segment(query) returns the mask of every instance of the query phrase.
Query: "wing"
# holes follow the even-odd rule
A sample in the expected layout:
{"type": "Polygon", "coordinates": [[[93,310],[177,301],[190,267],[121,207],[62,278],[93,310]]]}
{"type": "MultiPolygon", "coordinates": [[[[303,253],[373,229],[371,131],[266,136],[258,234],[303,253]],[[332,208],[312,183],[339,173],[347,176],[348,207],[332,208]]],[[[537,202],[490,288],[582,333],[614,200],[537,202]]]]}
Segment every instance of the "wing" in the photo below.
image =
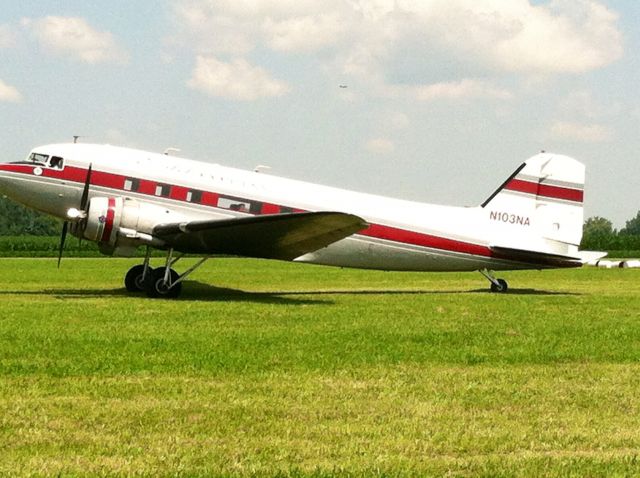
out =
{"type": "Polygon", "coordinates": [[[272,215],[215,220],[197,221],[159,225],[153,228],[153,235],[163,240],[169,246],[181,252],[199,254],[224,254],[262,258],[289,260],[317,250],[365,228],[367,224],[362,218],[349,214],[333,212],[310,212],[272,215]]]}

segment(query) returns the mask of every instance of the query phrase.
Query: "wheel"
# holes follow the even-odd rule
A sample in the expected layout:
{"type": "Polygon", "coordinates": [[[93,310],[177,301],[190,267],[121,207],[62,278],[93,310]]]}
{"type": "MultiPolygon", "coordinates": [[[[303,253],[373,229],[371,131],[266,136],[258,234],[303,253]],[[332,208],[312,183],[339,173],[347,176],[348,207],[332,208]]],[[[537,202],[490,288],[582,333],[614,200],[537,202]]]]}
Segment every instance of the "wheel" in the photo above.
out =
{"type": "MultiPolygon", "coordinates": [[[[164,279],[165,268],[161,267],[153,270],[147,277],[145,281],[145,291],[148,297],[155,298],[159,297],[168,298],[175,298],[179,296],[182,288],[182,283],[180,282],[169,288],[164,279]]],[[[179,279],[179,275],[172,269],[170,271],[171,279],[171,283],[173,283],[179,279]]]]}
{"type": "MultiPolygon", "coordinates": [[[[132,292],[141,292],[145,290],[144,284],[143,283],[144,265],[136,265],[131,268],[127,273],[124,281],[127,291],[132,292]]],[[[153,271],[149,268],[149,273],[153,271]]]]}
{"type": "MultiPolygon", "coordinates": [[[[161,297],[166,298],[175,298],[179,296],[182,286],[181,282],[176,284],[170,288],[167,285],[164,280],[165,268],[161,267],[162,268],[153,269],[146,278],[144,286],[147,296],[153,298],[161,297]]],[[[171,279],[171,284],[178,280],[179,276],[172,268],[170,271],[171,279]]]]}
{"type": "Polygon", "coordinates": [[[508,288],[508,286],[507,282],[503,279],[497,279],[498,284],[496,284],[492,282],[491,285],[491,291],[494,292],[499,293],[503,293],[507,292],[508,288]]]}

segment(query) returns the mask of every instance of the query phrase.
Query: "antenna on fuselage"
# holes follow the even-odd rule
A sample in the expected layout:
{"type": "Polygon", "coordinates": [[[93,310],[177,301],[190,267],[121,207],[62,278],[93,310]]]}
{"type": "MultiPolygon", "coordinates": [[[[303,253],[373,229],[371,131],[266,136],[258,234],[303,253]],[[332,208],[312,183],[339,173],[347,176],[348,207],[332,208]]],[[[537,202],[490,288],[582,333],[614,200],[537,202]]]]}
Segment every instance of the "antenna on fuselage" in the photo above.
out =
{"type": "Polygon", "coordinates": [[[181,151],[181,150],[177,148],[170,147],[164,150],[163,154],[168,156],[169,155],[173,153],[176,153],[181,151]]]}
{"type": "Polygon", "coordinates": [[[75,144],[77,143],[79,138],[84,137],[79,135],[74,135],[73,138],[73,143],[75,144]]]}

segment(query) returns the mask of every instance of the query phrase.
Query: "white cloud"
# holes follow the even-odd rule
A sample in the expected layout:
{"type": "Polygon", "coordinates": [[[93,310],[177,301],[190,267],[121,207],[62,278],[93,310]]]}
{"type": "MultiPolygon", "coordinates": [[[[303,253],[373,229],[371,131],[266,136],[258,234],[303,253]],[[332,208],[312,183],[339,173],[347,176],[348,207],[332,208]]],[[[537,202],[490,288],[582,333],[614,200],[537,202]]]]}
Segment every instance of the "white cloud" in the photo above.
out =
{"type": "Polygon", "coordinates": [[[110,62],[127,62],[128,54],[118,46],[113,36],[110,32],[99,31],[94,29],[83,18],[72,17],[48,16],[40,19],[23,19],[23,24],[44,48],[54,53],[71,57],[83,62],[91,64],[110,62]]]}
{"type": "Polygon", "coordinates": [[[347,25],[343,18],[342,12],[347,10],[348,4],[342,0],[328,0],[321,2],[310,0],[178,0],[173,2],[173,15],[178,28],[178,35],[171,40],[174,43],[191,45],[198,54],[221,54],[244,55],[253,50],[258,45],[265,43],[275,50],[292,52],[305,51],[312,51],[335,43],[340,34],[347,25]]]}
{"type": "Polygon", "coordinates": [[[201,20],[215,15],[230,16],[237,18],[263,17],[270,16],[274,18],[283,18],[293,15],[297,16],[307,13],[321,12],[332,8],[336,5],[345,2],[328,0],[320,4],[315,0],[179,0],[174,3],[174,9],[177,14],[190,17],[195,20],[201,20]]]}
{"type": "Polygon", "coordinates": [[[574,141],[592,143],[609,141],[613,139],[613,134],[612,130],[604,126],[597,124],[588,124],[564,121],[556,121],[551,127],[551,137],[557,140],[574,141]]]}
{"type": "Polygon", "coordinates": [[[527,0],[487,0],[480,2],[476,0],[399,0],[399,6],[394,12],[398,27],[398,43],[404,48],[412,45],[423,51],[442,54],[471,66],[488,68],[496,71],[535,74],[580,73],[601,67],[620,58],[622,51],[622,36],[616,27],[617,15],[595,0],[555,0],[543,5],[533,5],[527,0]]]}
{"type": "Polygon", "coordinates": [[[412,89],[413,96],[418,100],[427,101],[442,99],[446,99],[453,100],[469,98],[491,98],[504,100],[511,99],[512,95],[509,91],[495,87],[485,82],[472,79],[466,79],[459,81],[417,86],[412,89]]]}
{"type": "Polygon", "coordinates": [[[513,94],[509,90],[495,86],[491,83],[487,81],[474,79],[464,79],[459,81],[445,82],[429,84],[415,85],[378,85],[380,95],[392,98],[407,98],[412,101],[422,101],[426,102],[435,101],[453,101],[483,99],[509,100],[513,98],[513,94]]]}
{"type": "Polygon", "coordinates": [[[7,84],[0,79],[0,102],[11,102],[16,103],[22,101],[22,96],[20,92],[14,87],[7,84]]]}
{"type": "Polygon", "coordinates": [[[201,91],[211,96],[221,97],[236,100],[249,101],[256,100],[260,98],[280,96],[289,91],[289,86],[282,81],[272,78],[268,72],[261,68],[253,66],[243,59],[237,59],[229,63],[223,62],[211,57],[198,56],[192,76],[187,85],[193,89],[201,91]]]}
{"type": "MultiPolygon", "coordinates": [[[[378,85],[401,85],[418,87],[414,93],[424,99],[481,97],[506,98],[510,93],[467,78],[490,78],[498,75],[515,74],[525,80],[535,77],[582,73],[605,66],[622,57],[622,36],[617,26],[617,15],[598,0],[551,0],[542,4],[528,0],[330,0],[320,2],[313,0],[174,0],[174,17],[178,28],[173,40],[180,46],[191,48],[196,54],[208,56],[231,55],[238,58],[265,47],[284,54],[322,52],[326,74],[353,76],[378,85]]],[[[385,95],[385,88],[369,89],[385,95]]]]}
{"type": "Polygon", "coordinates": [[[268,17],[262,26],[269,45],[273,50],[295,52],[314,51],[335,44],[339,41],[344,32],[345,24],[337,14],[331,15],[322,15],[291,18],[277,22],[268,17]]]}
{"type": "Polygon", "coordinates": [[[395,150],[395,146],[393,141],[387,138],[374,138],[365,143],[365,149],[370,152],[376,154],[392,154],[395,150]]]}
{"type": "Polygon", "coordinates": [[[226,14],[217,14],[212,5],[202,2],[192,1],[194,2],[177,2],[174,8],[179,31],[176,38],[171,39],[171,43],[177,43],[179,47],[190,46],[198,53],[202,54],[223,53],[238,55],[246,54],[254,48],[254,34],[255,26],[245,18],[239,18],[226,14]]]}

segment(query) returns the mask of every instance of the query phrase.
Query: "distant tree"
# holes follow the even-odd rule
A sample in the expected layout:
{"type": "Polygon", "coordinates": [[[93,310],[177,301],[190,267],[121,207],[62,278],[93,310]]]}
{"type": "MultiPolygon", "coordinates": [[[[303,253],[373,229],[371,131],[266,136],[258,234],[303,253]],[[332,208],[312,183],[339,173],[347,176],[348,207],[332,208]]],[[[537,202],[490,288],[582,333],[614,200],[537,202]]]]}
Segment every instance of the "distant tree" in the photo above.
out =
{"type": "Polygon", "coordinates": [[[59,221],[51,217],[20,205],[6,198],[0,196],[0,236],[14,236],[25,235],[48,236],[54,236],[60,234],[61,225],[59,221]]]}
{"type": "Polygon", "coordinates": [[[581,244],[581,247],[585,249],[601,249],[608,250],[616,238],[617,234],[613,227],[612,222],[605,218],[597,216],[586,219],[583,228],[583,236],[581,244]]]}
{"type": "Polygon", "coordinates": [[[626,226],[620,230],[620,235],[625,235],[640,236],[640,211],[638,211],[636,217],[630,220],[626,221],[626,226]]]}

